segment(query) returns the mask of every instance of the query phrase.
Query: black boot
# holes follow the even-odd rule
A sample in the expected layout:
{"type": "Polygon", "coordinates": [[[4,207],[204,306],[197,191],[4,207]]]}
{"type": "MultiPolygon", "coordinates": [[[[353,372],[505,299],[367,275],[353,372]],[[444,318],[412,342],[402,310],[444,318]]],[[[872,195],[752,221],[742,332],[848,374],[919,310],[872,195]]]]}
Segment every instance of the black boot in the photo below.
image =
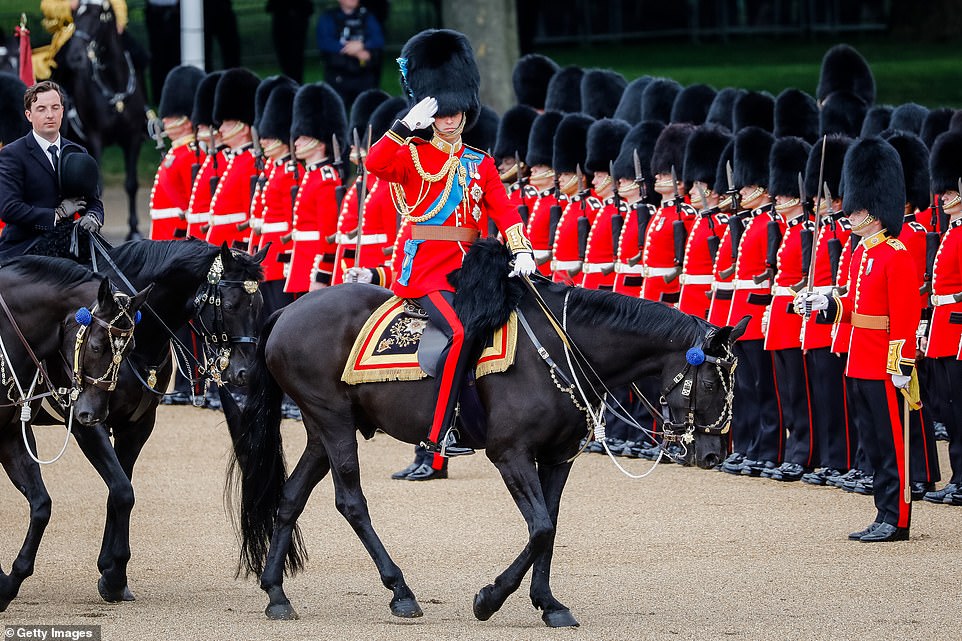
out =
{"type": "Polygon", "coordinates": [[[427,458],[424,448],[420,446],[415,446],[415,456],[413,462],[403,469],[390,475],[392,479],[397,480],[405,479],[410,474],[419,468],[423,464],[424,464],[427,458]]]}
{"type": "Polygon", "coordinates": [[[471,448],[463,446],[458,443],[458,430],[451,428],[439,443],[428,441],[422,442],[421,446],[425,448],[426,452],[430,454],[439,454],[443,457],[448,458],[459,456],[474,454],[475,450],[471,448]]]}
{"type": "Polygon", "coordinates": [[[448,459],[444,458],[441,469],[437,470],[432,467],[430,458],[426,458],[424,463],[405,477],[405,480],[414,481],[422,481],[448,478],[448,459]]]}

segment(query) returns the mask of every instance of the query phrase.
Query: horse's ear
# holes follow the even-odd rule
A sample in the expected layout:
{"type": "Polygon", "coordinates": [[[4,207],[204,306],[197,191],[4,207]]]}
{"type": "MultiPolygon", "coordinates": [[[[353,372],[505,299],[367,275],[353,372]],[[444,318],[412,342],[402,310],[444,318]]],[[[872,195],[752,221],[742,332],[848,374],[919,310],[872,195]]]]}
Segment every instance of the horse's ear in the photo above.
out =
{"type": "Polygon", "coordinates": [[[708,331],[704,346],[704,351],[709,352],[713,352],[720,351],[723,346],[727,344],[733,328],[729,326],[725,326],[720,328],[713,328],[708,331]]]}
{"type": "Polygon", "coordinates": [[[228,244],[225,240],[220,247],[220,255],[224,264],[228,263],[233,260],[233,257],[230,249],[228,244]]]}
{"type": "Polygon", "coordinates": [[[149,285],[132,297],[131,304],[131,308],[134,312],[145,303],[151,292],[154,286],[154,283],[150,283],[149,285]]]}
{"type": "Polygon", "coordinates": [[[103,310],[113,310],[114,306],[113,292],[108,278],[102,278],[98,292],[98,307],[103,310]]]}
{"type": "Polygon", "coordinates": [[[746,315],[733,327],[730,336],[730,342],[733,343],[744,334],[745,331],[750,320],[750,316],[746,315]]]}
{"type": "Polygon", "coordinates": [[[252,258],[255,263],[260,264],[265,258],[269,250],[271,244],[270,240],[263,248],[254,254],[252,258]]]}

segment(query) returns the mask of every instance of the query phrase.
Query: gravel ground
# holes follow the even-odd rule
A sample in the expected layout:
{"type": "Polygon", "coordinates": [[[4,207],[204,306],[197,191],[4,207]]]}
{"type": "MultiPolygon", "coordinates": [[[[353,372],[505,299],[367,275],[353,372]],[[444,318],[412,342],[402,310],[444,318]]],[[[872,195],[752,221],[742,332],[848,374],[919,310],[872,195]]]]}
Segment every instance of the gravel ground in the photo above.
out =
{"type": "MultiPolygon", "coordinates": [[[[263,617],[267,599],[253,580],[234,580],[237,545],[223,503],[223,481],[229,442],[221,414],[187,407],[161,407],[157,427],[136,470],[137,505],[132,520],[132,559],[128,574],[137,602],[107,605],[97,596],[97,561],[106,489],[73,443],[61,461],[43,470],[53,501],[53,513],[34,573],[0,620],[4,623],[99,624],[109,640],[214,639],[598,639],[956,639],[962,629],[958,572],[962,509],[916,503],[911,541],[874,546],[846,541],[845,534],[866,524],[874,514],[870,498],[818,488],[665,465],[641,482],[622,477],[603,456],[587,455],[575,463],[562,506],[553,577],[554,594],[581,620],[580,630],[547,630],[527,598],[527,582],[489,622],[476,622],[470,608],[475,591],[492,580],[524,546],[524,524],[492,465],[481,454],[452,462],[450,480],[421,483],[388,480],[389,474],[408,462],[412,449],[381,434],[360,446],[363,475],[374,524],[422,604],[423,619],[394,619],[388,609],[390,593],[381,586],[372,562],[335,507],[329,477],[318,486],[301,519],[310,554],[307,571],[285,583],[300,621],[272,622],[263,617]]],[[[27,509],[18,491],[0,483],[0,561],[8,568],[23,538],[27,509]]],[[[304,433],[300,423],[283,423],[290,464],[304,447],[304,433]]],[[[50,456],[63,441],[61,428],[37,428],[41,453],[50,456]]],[[[629,461],[635,472],[648,468],[649,462],[629,461]]]]}

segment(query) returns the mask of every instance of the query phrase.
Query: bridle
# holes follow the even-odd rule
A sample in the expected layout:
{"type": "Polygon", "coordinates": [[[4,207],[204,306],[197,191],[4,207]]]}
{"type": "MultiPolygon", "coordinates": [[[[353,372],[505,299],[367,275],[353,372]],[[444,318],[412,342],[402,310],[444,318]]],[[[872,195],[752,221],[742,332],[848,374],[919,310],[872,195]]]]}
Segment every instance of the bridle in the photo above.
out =
{"type": "MultiPolygon", "coordinates": [[[[73,38],[78,38],[85,43],[86,57],[90,63],[93,82],[104,98],[117,113],[124,112],[126,101],[136,92],[137,86],[136,72],[129,52],[124,49],[123,54],[127,68],[127,80],[125,88],[122,92],[115,91],[106,84],[103,78],[102,71],[108,66],[100,60],[97,52],[98,43],[94,36],[78,27],[74,30],[73,38]]],[[[102,5],[102,3],[90,0],[83,0],[78,11],[78,16],[85,10],[87,5],[102,5]]],[[[107,13],[102,8],[99,17],[101,23],[106,22],[107,13]]]]}
{"type": "Polygon", "coordinates": [[[84,382],[107,392],[113,391],[116,387],[120,369],[125,354],[133,339],[134,329],[140,317],[139,311],[134,314],[130,313],[131,298],[123,293],[114,293],[114,301],[118,308],[117,314],[109,321],[105,321],[95,315],[99,305],[94,305],[93,309],[81,308],[75,313],[75,320],[79,326],[74,343],[72,374],[73,386],[70,392],[70,401],[76,401],[83,389],[84,382]],[[89,375],[82,370],[88,341],[88,329],[93,322],[107,330],[111,352],[111,360],[104,373],[96,377],[89,375]],[[117,322],[125,319],[127,327],[120,327],[117,322]]]}
{"type": "Polygon", "coordinates": [[[252,296],[257,293],[260,284],[255,280],[223,280],[224,268],[221,256],[217,254],[207,275],[207,283],[200,287],[194,299],[194,317],[197,325],[191,324],[195,332],[203,339],[204,349],[204,362],[198,367],[202,375],[208,373],[219,387],[222,383],[221,374],[228,368],[232,346],[238,344],[256,344],[258,339],[253,336],[236,336],[228,334],[222,307],[222,290],[227,287],[241,287],[247,295],[252,296]],[[208,307],[211,311],[210,325],[205,321],[204,312],[208,307]]]}

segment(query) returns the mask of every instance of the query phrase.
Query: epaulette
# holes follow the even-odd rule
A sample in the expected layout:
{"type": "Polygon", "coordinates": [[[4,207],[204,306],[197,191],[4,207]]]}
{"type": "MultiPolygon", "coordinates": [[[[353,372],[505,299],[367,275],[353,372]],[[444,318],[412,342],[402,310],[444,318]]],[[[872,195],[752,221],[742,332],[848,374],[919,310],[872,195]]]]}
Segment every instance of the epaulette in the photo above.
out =
{"type": "Polygon", "coordinates": [[[915,221],[910,221],[906,223],[908,227],[917,233],[926,233],[927,229],[921,224],[915,221]]]}
{"type": "Polygon", "coordinates": [[[479,154],[483,157],[490,157],[490,155],[484,151],[475,147],[468,145],[461,143],[465,149],[473,151],[479,154]]]}
{"type": "Polygon", "coordinates": [[[602,201],[596,197],[590,195],[586,200],[587,204],[594,209],[601,209],[603,205],[602,201]]]}
{"type": "Polygon", "coordinates": [[[816,228],[815,222],[811,220],[805,219],[803,225],[804,229],[811,232],[815,232],[816,228]]]}
{"type": "Polygon", "coordinates": [[[331,165],[324,165],[319,168],[321,176],[324,181],[329,181],[338,180],[339,178],[338,174],[335,168],[331,165]]]}
{"type": "Polygon", "coordinates": [[[805,216],[800,215],[786,222],[786,227],[791,228],[800,225],[805,221],[805,216]]]}
{"type": "Polygon", "coordinates": [[[715,217],[719,224],[728,224],[730,217],[729,215],[723,213],[719,213],[715,215],[715,217]]]}
{"type": "Polygon", "coordinates": [[[850,221],[846,218],[842,218],[837,221],[838,226],[842,228],[842,229],[846,231],[850,231],[852,227],[850,221]]]}
{"type": "Polygon", "coordinates": [[[538,197],[542,194],[534,187],[530,185],[525,185],[523,193],[524,197],[534,198],[538,197]]]}
{"type": "Polygon", "coordinates": [[[683,202],[680,207],[680,210],[687,216],[697,216],[697,210],[689,204],[683,202]]]}
{"type": "Polygon", "coordinates": [[[885,242],[896,250],[901,251],[907,250],[905,246],[899,239],[895,238],[890,238],[885,242]]]}
{"type": "Polygon", "coordinates": [[[553,195],[553,188],[549,188],[542,191],[538,192],[539,197],[546,197],[552,195],[553,195]]]}

